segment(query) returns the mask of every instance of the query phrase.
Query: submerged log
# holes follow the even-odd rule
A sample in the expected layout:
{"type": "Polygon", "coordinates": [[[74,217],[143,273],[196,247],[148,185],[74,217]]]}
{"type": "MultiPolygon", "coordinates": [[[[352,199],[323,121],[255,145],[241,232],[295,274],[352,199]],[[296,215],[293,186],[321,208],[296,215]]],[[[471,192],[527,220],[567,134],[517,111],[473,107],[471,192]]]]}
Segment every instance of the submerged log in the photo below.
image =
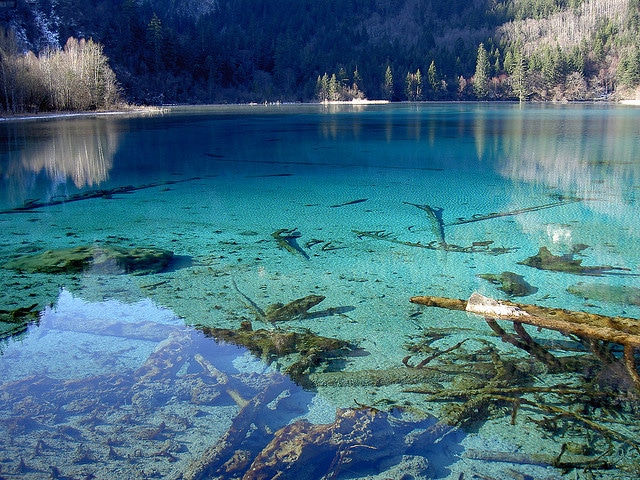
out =
{"type": "Polygon", "coordinates": [[[286,304],[278,303],[270,305],[265,309],[265,319],[271,323],[306,318],[309,314],[308,310],[323,301],[327,297],[318,295],[309,295],[304,297],[294,300],[286,304]]]}
{"type": "Polygon", "coordinates": [[[582,265],[582,259],[575,259],[573,254],[563,255],[555,255],[551,253],[547,247],[543,246],[536,255],[529,257],[518,263],[541,270],[544,270],[590,276],[600,276],[606,274],[612,274],[618,271],[630,272],[630,269],[623,267],[617,267],[608,265],[592,266],[586,266],[582,265]]]}
{"type": "Polygon", "coordinates": [[[268,403],[274,400],[283,391],[284,377],[279,375],[274,375],[273,381],[251,399],[240,411],[233,421],[231,426],[224,436],[204,451],[201,456],[193,460],[182,475],[182,480],[201,480],[207,478],[224,478],[233,467],[226,462],[234,457],[234,452],[238,451],[249,435],[250,429],[268,403]]]}
{"type": "Polygon", "coordinates": [[[534,287],[524,280],[524,277],[513,272],[507,271],[498,274],[491,274],[489,273],[477,275],[478,277],[488,281],[495,285],[501,285],[497,287],[511,297],[518,296],[527,296],[537,292],[538,288],[534,287]]]}
{"type": "Polygon", "coordinates": [[[24,204],[20,206],[5,210],[1,210],[0,214],[4,214],[28,212],[41,208],[54,206],[84,200],[100,198],[106,199],[110,199],[117,194],[125,194],[132,193],[139,190],[180,183],[188,182],[201,179],[199,177],[186,178],[188,179],[160,181],[138,186],[129,185],[125,186],[120,186],[110,189],[98,189],[81,192],[67,196],[61,196],[54,197],[48,200],[32,199],[25,200],[24,204]]]}
{"type": "Polygon", "coordinates": [[[271,323],[297,320],[314,317],[332,315],[336,313],[341,313],[348,307],[336,307],[313,313],[309,312],[309,310],[327,298],[320,295],[308,295],[304,297],[296,299],[286,304],[277,303],[267,306],[264,310],[253,300],[239,289],[234,279],[231,284],[244,301],[245,305],[255,314],[257,320],[271,323]]]}
{"type": "Polygon", "coordinates": [[[414,206],[426,212],[431,225],[431,229],[439,244],[444,248],[447,244],[445,240],[444,229],[444,223],[442,217],[443,207],[432,207],[428,205],[421,205],[408,202],[402,202],[405,204],[414,206]]]}

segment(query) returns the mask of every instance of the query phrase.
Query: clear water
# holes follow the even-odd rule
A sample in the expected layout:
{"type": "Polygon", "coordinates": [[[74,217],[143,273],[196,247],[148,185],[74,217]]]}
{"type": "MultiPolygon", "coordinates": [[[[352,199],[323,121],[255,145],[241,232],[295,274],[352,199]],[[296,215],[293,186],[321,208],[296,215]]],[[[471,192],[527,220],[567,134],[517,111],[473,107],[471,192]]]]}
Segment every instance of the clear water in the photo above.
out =
{"type": "MultiPolygon", "coordinates": [[[[6,338],[0,348],[0,478],[113,478],[179,478],[230,430],[243,405],[237,397],[252,398],[276,379],[283,393],[259,411],[263,421],[251,436],[253,455],[266,446],[274,431],[303,417],[317,425],[333,422],[337,408],[372,406],[384,411],[394,407],[442,418],[454,400],[436,401],[402,380],[370,381],[361,372],[395,372],[466,339],[463,345],[430,361],[428,367],[472,367],[490,344],[506,357],[529,361],[527,354],[499,340],[480,317],[409,303],[414,294],[466,299],[475,291],[496,299],[640,319],[638,300],[603,295],[611,287],[640,288],[640,114],[634,108],[604,105],[500,105],[471,103],[349,106],[246,106],[172,109],[162,114],[83,117],[4,122],[0,126],[0,262],[44,250],[103,244],[173,250],[174,261],[160,273],[136,276],[98,271],[57,275],[0,269],[1,311],[38,304],[41,319],[20,335],[6,338]],[[353,350],[316,366],[316,388],[306,390],[280,375],[296,356],[271,361],[202,334],[203,327],[236,329],[248,319],[256,329],[306,331],[351,342],[353,350]],[[615,266],[598,277],[540,270],[519,263],[542,248],[580,260],[584,266],[615,266]],[[275,325],[259,320],[245,296],[262,309],[313,294],[326,297],[308,316],[275,325]],[[477,275],[509,271],[523,276],[535,292],[515,299],[477,275]],[[144,365],[155,365],[167,344],[176,346],[164,372],[141,381],[144,365]],[[271,234],[296,228],[298,253],[281,248],[271,234]],[[203,375],[202,361],[225,373],[232,388],[203,375]],[[356,373],[338,380],[319,380],[326,371],[356,373]],[[438,226],[420,206],[442,209],[438,226]],[[569,287],[590,289],[590,298],[568,292],[569,287]],[[427,344],[435,350],[413,351],[408,344],[427,344]],[[442,241],[461,248],[438,248],[442,241]]],[[[584,467],[562,470],[551,465],[566,443],[590,458],[609,447],[605,435],[576,421],[549,428],[553,412],[524,404],[511,425],[512,404],[505,402],[440,440],[408,450],[406,439],[427,428],[417,420],[411,434],[399,434],[382,461],[345,464],[335,471],[338,478],[382,478],[404,474],[419,478],[582,478],[584,467]],[[499,460],[478,455],[477,451],[493,451],[499,460]]],[[[582,412],[619,434],[604,457],[616,467],[593,470],[599,478],[636,478],[639,452],[619,437],[638,441],[637,402],[630,391],[615,385],[624,401],[582,412]]],[[[578,386],[581,374],[553,375],[537,363],[529,385],[578,386]]],[[[523,398],[573,411],[585,398],[572,396],[574,404],[539,392],[523,398]]],[[[426,379],[432,390],[445,391],[471,375],[467,373],[426,379]]],[[[551,347],[576,341],[552,332],[528,329],[539,343],[551,347]]]]}

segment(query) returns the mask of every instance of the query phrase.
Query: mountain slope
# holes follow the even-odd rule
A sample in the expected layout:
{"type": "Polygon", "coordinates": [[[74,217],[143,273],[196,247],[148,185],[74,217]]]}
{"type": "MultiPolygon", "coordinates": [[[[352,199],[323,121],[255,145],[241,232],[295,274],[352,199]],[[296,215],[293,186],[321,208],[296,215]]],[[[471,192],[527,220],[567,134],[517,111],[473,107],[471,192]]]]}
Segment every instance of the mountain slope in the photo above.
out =
{"type": "Polygon", "coordinates": [[[138,102],[189,102],[314,100],[321,76],[333,77],[342,93],[355,82],[368,98],[415,99],[469,99],[473,98],[570,99],[589,98],[612,91],[633,90],[640,80],[640,56],[638,52],[638,0],[322,0],[100,0],[20,0],[18,9],[2,12],[5,28],[14,31],[22,48],[37,51],[54,43],[62,46],[70,36],[91,38],[101,43],[129,99],[138,102]],[[488,56],[480,67],[477,62],[480,43],[488,56]]]}

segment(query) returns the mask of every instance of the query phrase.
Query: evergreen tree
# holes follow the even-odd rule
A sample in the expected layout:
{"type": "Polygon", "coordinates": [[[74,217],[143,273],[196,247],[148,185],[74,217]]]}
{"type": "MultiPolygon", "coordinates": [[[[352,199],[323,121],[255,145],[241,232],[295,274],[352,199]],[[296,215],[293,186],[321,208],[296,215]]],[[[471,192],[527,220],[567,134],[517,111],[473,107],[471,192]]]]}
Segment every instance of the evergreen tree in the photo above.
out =
{"type": "Polygon", "coordinates": [[[617,74],[619,80],[622,85],[628,88],[635,88],[640,82],[640,49],[636,46],[632,46],[627,49],[621,58],[617,74]]]}
{"type": "Polygon", "coordinates": [[[362,89],[362,82],[363,84],[362,78],[358,70],[357,65],[353,74],[353,89],[356,91],[361,91],[362,89]]]}
{"type": "Polygon", "coordinates": [[[345,89],[348,88],[349,80],[348,76],[344,67],[340,67],[337,77],[338,84],[341,89],[345,89]]]}
{"type": "Polygon", "coordinates": [[[564,56],[559,46],[555,48],[550,47],[543,49],[541,57],[541,71],[546,87],[550,89],[559,84],[563,80],[564,74],[564,56]]]}
{"type": "Polygon", "coordinates": [[[386,99],[392,100],[394,94],[393,81],[392,71],[390,65],[388,65],[385,72],[383,89],[386,99]]]}
{"type": "Polygon", "coordinates": [[[508,75],[512,74],[515,67],[514,57],[510,49],[505,54],[503,65],[503,67],[505,71],[508,75]]]}
{"type": "Polygon", "coordinates": [[[341,93],[341,89],[335,73],[331,77],[329,81],[328,90],[328,97],[329,101],[336,101],[340,100],[341,93]]]}
{"type": "Polygon", "coordinates": [[[154,67],[157,71],[161,70],[162,64],[163,29],[161,21],[157,15],[154,12],[152,18],[147,27],[147,40],[152,50],[154,67]]]}
{"type": "Polygon", "coordinates": [[[327,101],[329,98],[329,78],[326,71],[323,76],[318,76],[316,84],[316,94],[318,101],[323,102],[327,101]]]}
{"type": "Polygon", "coordinates": [[[509,81],[514,95],[522,102],[526,100],[528,95],[526,76],[527,74],[527,68],[526,61],[522,52],[518,51],[514,56],[512,73],[509,81]]]}
{"type": "Polygon", "coordinates": [[[478,98],[482,99],[487,97],[489,93],[489,82],[490,64],[488,55],[483,43],[480,43],[477,54],[476,68],[473,82],[474,90],[478,98]]]}
{"type": "Polygon", "coordinates": [[[435,63],[435,60],[432,60],[428,70],[428,81],[431,88],[436,93],[439,89],[439,85],[438,76],[435,63]]]}
{"type": "Polygon", "coordinates": [[[418,101],[422,99],[423,79],[419,69],[414,73],[408,72],[406,77],[405,84],[405,91],[408,101],[418,101]]]}

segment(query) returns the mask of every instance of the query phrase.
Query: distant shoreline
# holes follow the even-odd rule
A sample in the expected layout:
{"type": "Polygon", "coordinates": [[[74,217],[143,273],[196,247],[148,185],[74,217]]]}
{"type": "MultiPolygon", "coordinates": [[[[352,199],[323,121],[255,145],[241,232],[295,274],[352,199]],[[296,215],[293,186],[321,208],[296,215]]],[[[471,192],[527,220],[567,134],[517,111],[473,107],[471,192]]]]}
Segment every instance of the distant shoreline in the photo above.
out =
{"type": "MultiPolygon", "coordinates": [[[[38,120],[48,119],[101,116],[136,114],[157,114],[166,113],[175,107],[202,106],[197,104],[191,105],[172,105],[127,107],[121,109],[100,111],[56,112],[26,113],[4,115],[0,115],[0,122],[38,120]]],[[[299,103],[309,105],[381,105],[396,103],[401,104],[407,102],[391,102],[388,100],[353,100],[349,101],[331,101],[299,103]]],[[[281,103],[261,103],[211,104],[207,106],[251,106],[274,105],[289,105],[289,103],[281,103]]],[[[624,99],[609,103],[631,106],[640,106],[640,99],[624,99]]],[[[443,101],[445,103],[455,103],[457,102],[443,101]]],[[[583,102],[567,102],[570,103],[585,103],[583,102]]],[[[421,103],[431,103],[429,102],[418,102],[421,103]]]]}
{"type": "Polygon", "coordinates": [[[326,100],[320,103],[324,105],[359,105],[380,104],[385,104],[392,103],[388,100],[376,100],[358,99],[354,99],[349,101],[330,101],[326,100]]]}
{"type": "Polygon", "coordinates": [[[5,115],[7,114],[0,115],[0,122],[13,121],[19,121],[63,118],[85,117],[134,114],[154,114],[167,112],[170,107],[154,106],[148,107],[125,107],[121,109],[107,110],[67,112],[56,112],[24,113],[5,115]]]}

